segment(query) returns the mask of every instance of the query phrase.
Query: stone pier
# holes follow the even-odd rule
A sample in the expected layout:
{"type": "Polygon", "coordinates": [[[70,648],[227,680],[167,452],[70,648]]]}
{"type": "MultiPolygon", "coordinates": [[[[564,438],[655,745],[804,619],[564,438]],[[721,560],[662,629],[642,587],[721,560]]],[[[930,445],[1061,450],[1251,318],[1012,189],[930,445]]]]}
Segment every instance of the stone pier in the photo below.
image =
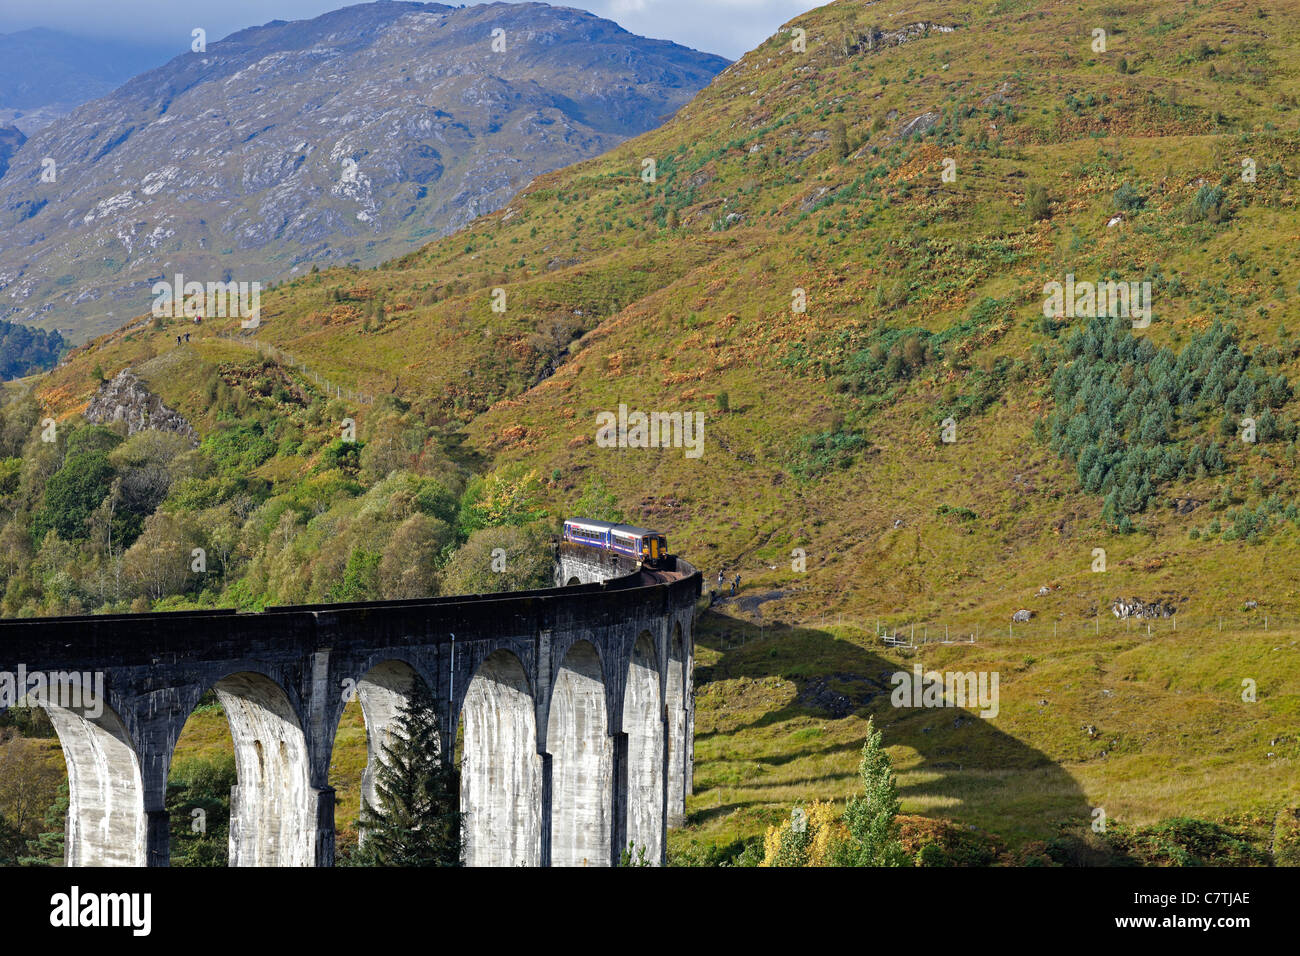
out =
{"type": "Polygon", "coordinates": [[[380,747],[417,677],[432,691],[439,708],[448,760],[459,728],[462,749],[461,790],[467,865],[613,865],[626,848],[663,863],[667,828],[681,822],[693,772],[693,615],[702,584],[699,573],[682,559],[654,572],[623,557],[560,548],[555,589],[421,600],[272,608],[257,614],[214,611],[0,621],[0,672],[102,674],[103,698],[54,694],[43,701],[63,746],[70,783],[67,841],[68,865],[166,865],[170,857],[166,783],[175,745],[191,712],[206,692],[214,690],[230,723],[238,781],[231,794],[230,863],[237,866],[330,866],[334,857],[334,792],[327,779],[337,726],[347,702],[357,696],[365,719],[369,754],[361,791],[371,796],[380,747]]]}

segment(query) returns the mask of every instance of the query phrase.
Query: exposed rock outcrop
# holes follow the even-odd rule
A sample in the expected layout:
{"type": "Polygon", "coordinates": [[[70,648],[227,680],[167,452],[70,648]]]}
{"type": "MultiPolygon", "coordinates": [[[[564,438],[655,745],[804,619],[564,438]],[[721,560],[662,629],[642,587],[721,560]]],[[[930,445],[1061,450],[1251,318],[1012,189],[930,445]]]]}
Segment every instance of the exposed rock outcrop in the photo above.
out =
{"type": "Polygon", "coordinates": [[[187,420],[177,412],[164,405],[159,397],[150,392],[128,367],[111,380],[103,383],[85,411],[85,418],[94,424],[106,424],[117,421],[126,422],[129,435],[148,429],[174,432],[188,437],[194,445],[198,444],[197,433],[187,420]]]}
{"type": "Polygon", "coordinates": [[[1131,617],[1138,618],[1172,618],[1178,609],[1174,602],[1157,600],[1146,602],[1136,598],[1126,601],[1118,597],[1112,605],[1112,613],[1121,620],[1131,617]]]}
{"type": "Polygon", "coordinates": [[[941,113],[931,111],[920,115],[908,122],[899,130],[898,138],[903,139],[916,135],[922,135],[934,127],[941,118],[941,113]]]}

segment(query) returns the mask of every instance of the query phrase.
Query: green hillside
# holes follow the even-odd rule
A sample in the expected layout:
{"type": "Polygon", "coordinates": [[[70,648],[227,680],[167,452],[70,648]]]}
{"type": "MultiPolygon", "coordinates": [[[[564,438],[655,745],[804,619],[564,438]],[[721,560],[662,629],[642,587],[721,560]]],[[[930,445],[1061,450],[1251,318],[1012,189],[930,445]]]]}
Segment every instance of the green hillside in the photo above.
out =
{"type": "MultiPolygon", "coordinates": [[[[1300,803],[1295,724],[1300,696],[1296,381],[1300,380],[1300,223],[1296,210],[1300,67],[1300,3],[940,2],[836,2],[800,17],[725,72],[667,124],[600,157],[538,178],[502,211],[377,270],[325,269],[264,294],[260,329],[241,337],[237,319],[138,324],[84,346],[5,413],[11,519],[0,537],[32,555],[4,566],[6,615],[112,606],[264,605],[473,583],[473,533],[530,534],[594,503],[666,532],[671,546],[707,573],[742,574],[742,590],[704,616],[697,657],[697,787],[675,849],[754,838],[803,799],[842,799],[851,788],[866,719],[874,714],[900,773],[904,812],[973,825],[1016,848],[1088,826],[1095,807],[1131,826],[1186,816],[1220,821],[1268,850],[1281,811],[1300,803]],[[156,509],[177,522],[148,547],[222,541],[221,574],[156,591],[113,591],[111,547],[33,535],[67,449],[36,445],[35,421],[49,412],[70,432],[99,381],[128,366],[205,438],[161,463],[173,478],[156,509]],[[998,718],[890,708],[888,673],[921,662],[927,669],[998,670],[1002,683],[998,718]],[[704,451],[599,447],[597,414],[629,410],[704,413],[704,451]],[[1046,285],[1081,281],[1151,284],[1151,321],[1044,314],[1046,285]],[[1175,617],[1119,621],[1110,610],[1116,598],[1177,608],[1175,617]],[[913,629],[920,649],[886,649],[876,634],[913,629]],[[326,396],[316,378],[373,397],[371,405],[326,396]],[[356,419],[359,447],[338,442],[343,418],[356,419]],[[399,571],[412,562],[428,571],[414,584],[399,571]]],[[[105,453],[119,473],[133,467],[116,448],[105,453]]]]}

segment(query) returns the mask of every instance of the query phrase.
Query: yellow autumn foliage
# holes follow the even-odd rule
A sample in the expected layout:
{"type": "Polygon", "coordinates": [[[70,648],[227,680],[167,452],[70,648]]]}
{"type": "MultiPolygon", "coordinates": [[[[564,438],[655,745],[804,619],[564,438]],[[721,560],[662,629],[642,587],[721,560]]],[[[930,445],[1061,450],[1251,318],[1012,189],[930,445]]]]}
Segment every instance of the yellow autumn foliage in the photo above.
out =
{"type": "Polygon", "coordinates": [[[521,525],[547,517],[547,512],[540,502],[541,481],[537,470],[510,469],[471,480],[462,502],[462,530],[468,533],[485,528],[507,525],[521,525]]]}
{"type": "Polygon", "coordinates": [[[831,866],[834,848],[848,838],[848,831],[841,820],[841,813],[832,801],[815,801],[805,809],[806,821],[802,832],[796,832],[793,827],[793,818],[782,823],[780,827],[769,826],[764,839],[764,859],[760,866],[799,866],[818,867],[831,866]]]}

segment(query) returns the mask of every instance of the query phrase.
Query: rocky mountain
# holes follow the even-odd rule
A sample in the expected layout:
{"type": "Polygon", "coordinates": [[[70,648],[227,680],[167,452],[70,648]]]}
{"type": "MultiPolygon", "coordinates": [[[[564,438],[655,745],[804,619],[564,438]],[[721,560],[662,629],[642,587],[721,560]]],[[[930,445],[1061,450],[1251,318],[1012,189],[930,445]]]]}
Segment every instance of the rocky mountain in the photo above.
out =
{"type": "Polygon", "coordinates": [[[21,147],[27,138],[17,126],[0,126],[0,178],[4,175],[13,157],[21,147]]]}
{"type": "Polygon", "coordinates": [[[58,328],[75,341],[97,334],[149,309],[153,282],[178,273],[199,281],[268,281],[330,262],[373,263],[406,251],[497,208],[538,174],[605,151],[626,138],[656,126],[707,84],[728,61],[663,41],[640,38],[586,12],[537,4],[492,4],[463,8],[434,4],[382,2],[344,8],[307,21],[268,23],[178,57],[38,132],[16,156],[0,184],[0,317],[58,328]]]}
{"type": "MultiPolygon", "coordinates": [[[[515,547],[532,516],[611,515],[654,528],[708,576],[743,574],[738,595],[721,594],[696,633],[696,788],[678,847],[757,839],[799,799],[839,800],[853,789],[868,716],[894,749],[905,811],[946,817],[1022,846],[1054,846],[1068,823],[1092,840],[1093,808],[1104,807],[1113,833],[1170,819],[1228,820],[1268,846],[1274,821],[1294,807],[1300,610],[1300,432],[1297,215],[1300,25],[1293,0],[1249,6],[1098,0],[1051,6],[1020,0],[840,0],[800,15],[728,69],[668,122],[597,157],[539,177],[501,209],[376,270],[338,266],[296,277],[263,296],[261,326],[246,336],[238,318],[135,324],[83,346],[4,412],[0,451],[13,475],[3,613],[62,614],[80,608],[258,606],[403,595],[400,569],[435,566],[455,533],[501,535],[451,559],[437,587],[452,594],[493,547],[515,547]],[[94,576],[104,549],[90,531],[36,547],[57,447],[39,441],[46,414],[72,433],[103,378],[128,367],[203,438],[159,512],[135,556],[185,557],[193,547],[235,542],[222,578],[188,579],[161,602],[94,576]],[[999,716],[893,706],[889,674],[924,667],[1001,674],[999,716]],[[704,415],[702,455],[679,442],[600,441],[603,415],[704,415]],[[1095,295],[1106,284],[1138,289],[1145,319],[1095,295]],[[656,181],[640,178],[644,158],[656,159],[656,181]]],[[[105,513],[105,491],[82,485],[84,514],[105,513]]]]}

